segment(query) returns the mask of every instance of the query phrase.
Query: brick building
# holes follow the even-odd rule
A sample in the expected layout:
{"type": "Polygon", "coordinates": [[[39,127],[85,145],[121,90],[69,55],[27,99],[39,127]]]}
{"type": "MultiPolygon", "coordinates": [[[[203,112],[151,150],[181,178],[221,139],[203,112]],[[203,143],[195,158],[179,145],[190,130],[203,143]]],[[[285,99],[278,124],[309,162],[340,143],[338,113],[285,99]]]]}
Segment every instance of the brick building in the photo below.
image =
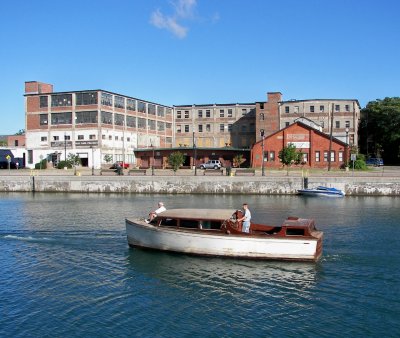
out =
{"type": "Polygon", "coordinates": [[[35,81],[25,82],[26,141],[27,157],[26,165],[31,168],[42,159],[46,159],[54,165],[68,157],[69,153],[80,156],[83,166],[98,168],[105,163],[105,155],[110,155],[113,161],[122,161],[126,163],[135,164],[134,149],[148,147],[171,147],[173,143],[173,108],[167,106],[98,89],[94,90],[62,92],[53,92],[53,85],[35,81]]]}
{"type": "Polygon", "coordinates": [[[251,154],[251,163],[252,167],[262,167],[262,149],[264,149],[264,168],[279,168],[283,166],[278,157],[279,152],[286,146],[291,143],[295,145],[298,151],[303,154],[303,167],[327,168],[329,161],[329,150],[331,149],[331,168],[339,168],[343,166],[349,155],[348,146],[345,142],[333,137],[331,143],[329,135],[302,122],[298,121],[280,130],[265,137],[264,140],[260,140],[253,146],[251,154]]]}

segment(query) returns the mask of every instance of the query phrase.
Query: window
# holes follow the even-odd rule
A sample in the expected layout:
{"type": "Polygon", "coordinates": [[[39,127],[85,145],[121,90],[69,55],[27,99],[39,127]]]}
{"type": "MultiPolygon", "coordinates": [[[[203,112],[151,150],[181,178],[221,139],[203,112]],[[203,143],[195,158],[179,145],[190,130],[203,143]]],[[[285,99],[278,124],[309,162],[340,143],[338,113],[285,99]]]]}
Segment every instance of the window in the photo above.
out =
{"type": "Polygon", "coordinates": [[[260,121],[263,121],[265,118],[264,113],[260,113],[259,117],[260,121]]]}
{"type": "Polygon", "coordinates": [[[335,111],[340,111],[340,105],[335,105],[335,111]]]}
{"type": "Polygon", "coordinates": [[[228,109],[228,117],[233,117],[233,110],[232,109],[228,109]]]}
{"type": "Polygon", "coordinates": [[[198,117],[201,118],[203,117],[203,111],[202,110],[198,110],[198,117]]]}
{"type": "Polygon", "coordinates": [[[40,114],[40,125],[48,125],[48,114],[40,114]]]}
{"type": "Polygon", "coordinates": [[[262,103],[264,102],[260,103],[260,109],[264,109],[264,103],[262,103]]]}
{"type": "Polygon", "coordinates": [[[198,132],[203,132],[203,125],[198,125],[198,132]]]}
{"type": "Polygon", "coordinates": [[[127,116],[126,118],[126,122],[128,127],[136,128],[136,117],[132,116],[127,116]]]}
{"type": "Polygon", "coordinates": [[[82,93],[76,93],[76,105],[86,105],[97,104],[97,92],[86,92],[82,93]]]}
{"type": "Polygon", "coordinates": [[[310,106],[310,112],[313,113],[314,113],[315,109],[314,111],[314,106],[312,106],[314,105],[310,106]]]}
{"type": "Polygon", "coordinates": [[[220,109],[220,117],[224,117],[225,114],[224,109],[220,109]]]}
{"type": "Polygon", "coordinates": [[[172,128],[172,124],[167,122],[166,125],[166,129],[171,129],[172,128]]]}
{"type": "Polygon", "coordinates": [[[116,135],[115,137],[115,141],[118,141],[119,139],[120,138],[116,135]]]}
{"type": "Polygon", "coordinates": [[[127,137],[127,142],[130,142],[131,141],[130,137],[127,137]]]}
{"type": "Polygon", "coordinates": [[[59,139],[59,136],[53,136],[53,140],[56,141],[60,140],[59,139]]]}
{"type": "Polygon", "coordinates": [[[82,112],[76,112],[75,115],[75,123],[78,124],[93,123],[97,123],[98,121],[98,112],[96,111],[86,111],[82,112]]]}
{"type": "Polygon", "coordinates": [[[339,151],[338,154],[338,158],[339,162],[343,162],[343,151],[339,151]]]}
{"type": "Polygon", "coordinates": [[[110,106],[111,108],[112,104],[112,95],[107,93],[102,92],[101,95],[101,105],[110,106]]]}
{"type": "Polygon", "coordinates": [[[242,116],[246,115],[247,113],[247,109],[243,108],[242,109],[242,116]]]}
{"type": "Polygon", "coordinates": [[[348,105],[345,105],[345,111],[348,112],[350,111],[350,105],[346,104],[348,105]]]}
{"type": "Polygon", "coordinates": [[[320,112],[324,112],[324,106],[322,105],[320,105],[320,112]]]}
{"type": "Polygon", "coordinates": [[[164,117],[165,115],[165,107],[159,106],[157,106],[157,116],[164,117]]]}
{"type": "Polygon", "coordinates": [[[28,150],[28,163],[31,164],[33,163],[33,150],[28,150]]]}
{"type": "Polygon", "coordinates": [[[307,163],[308,161],[308,153],[303,153],[302,155],[302,159],[303,163],[307,163]]]}
{"type": "Polygon", "coordinates": [[[101,111],[101,122],[104,124],[110,124],[111,126],[113,118],[113,114],[109,112],[101,111]]]}
{"type": "Polygon", "coordinates": [[[71,136],[69,135],[64,135],[64,140],[71,140],[71,136]]]}
{"type": "Polygon", "coordinates": [[[233,125],[232,124],[228,124],[228,132],[232,132],[233,125]]]}
{"type": "Polygon", "coordinates": [[[184,114],[186,120],[187,119],[189,118],[189,111],[186,110],[184,113],[185,115],[184,114]]]}
{"type": "Polygon", "coordinates": [[[72,112],[65,112],[63,113],[52,113],[51,116],[51,124],[53,125],[72,124],[72,112]]]}
{"type": "Polygon", "coordinates": [[[119,96],[115,96],[114,99],[114,107],[124,109],[125,107],[125,100],[124,98],[119,96]]]}
{"type": "Polygon", "coordinates": [[[145,103],[141,101],[137,101],[138,106],[137,109],[138,112],[145,113],[146,111],[146,105],[145,103]]]}
{"type": "Polygon", "coordinates": [[[109,140],[112,140],[112,135],[109,135],[109,140]]]}
{"type": "Polygon", "coordinates": [[[48,96],[40,96],[40,108],[43,108],[48,107],[48,96]]]}
{"type": "Polygon", "coordinates": [[[206,132],[211,132],[211,125],[210,124],[206,124],[206,132]]]}
{"type": "Polygon", "coordinates": [[[335,162],[335,151],[331,151],[331,162],[335,162]]]}
{"type": "Polygon", "coordinates": [[[220,124],[220,132],[224,132],[224,124],[220,124]]]}
{"type": "Polygon", "coordinates": [[[124,122],[125,118],[124,115],[120,114],[115,114],[114,117],[114,124],[119,126],[123,126],[125,124],[124,122]]]}
{"type": "Polygon", "coordinates": [[[84,140],[84,135],[78,135],[78,140],[84,140]]]}
{"type": "Polygon", "coordinates": [[[156,129],[156,121],[154,120],[148,120],[148,128],[151,130],[155,131],[156,129]]]}
{"type": "Polygon", "coordinates": [[[181,133],[182,132],[181,129],[181,125],[177,125],[176,127],[176,131],[177,133],[181,133]]]}
{"type": "Polygon", "coordinates": [[[275,161],[275,151],[270,151],[269,156],[269,160],[271,161],[275,161]]]}
{"type": "Polygon", "coordinates": [[[288,127],[290,124],[290,122],[285,122],[285,127],[288,127]]]}
{"type": "Polygon", "coordinates": [[[185,125],[185,133],[188,133],[189,131],[189,125],[185,125]]]}
{"type": "Polygon", "coordinates": [[[106,135],[103,134],[102,136],[102,140],[105,140],[106,139],[106,135]]]}
{"type": "Polygon", "coordinates": [[[248,131],[247,130],[246,125],[242,125],[241,127],[241,131],[244,132],[248,131]]]}
{"type": "Polygon", "coordinates": [[[136,109],[136,100],[132,99],[127,99],[127,110],[135,111],[136,109]]]}
{"type": "Polygon", "coordinates": [[[350,121],[345,121],[345,126],[346,128],[350,128],[350,121]]]}
{"type": "Polygon", "coordinates": [[[335,128],[340,128],[340,121],[335,121],[335,128]]]}
{"type": "Polygon", "coordinates": [[[322,120],[320,124],[323,129],[324,127],[324,120],[323,122],[322,120]]]}
{"type": "Polygon", "coordinates": [[[47,137],[46,136],[42,136],[41,138],[41,142],[46,142],[47,141],[47,137]]]}
{"type": "Polygon", "coordinates": [[[152,104],[148,104],[148,114],[152,115],[156,115],[156,105],[152,104]]]}
{"type": "Polygon", "coordinates": [[[285,106],[285,113],[289,113],[290,112],[289,108],[290,110],[289,106],[285,106]]]}
{"type": "Polygon", "coordinates": [[[89,134],[89,139],[92,140],[96,140],[96,135],[95,134],[91,134],[90,136],[89,134]]]}
{"type": "Polygon", "coordinates": [[[177,111],[177,118],[180,119],[182,118],[181,111],[177,111]]]}
{"type": "Polygon", "coordinates": [[[211,113],[210,110],[206,110],[206,118],[210,118],[211,117],[211,113]]]}
{"type": "Polygon", "coordinates": [[[299,113],[299,106],[294,106],[294,113],[297,114],[299,113]]]}
{"type": "Polygon", "coordinates": [[[165,129],[165,122],[161,121],[157,121],[157,130],[160,131],[164,131],[165,129]]]}
{"type": "Polygon", "coordinates": [[[324,162],[328,162],[328,151],[324,151],[324,162]]]}
{"type": "Polygon", "coordinates": [[[55,94],[51,96],[52,107],[71,106],[72,106],[72,94],[55,94]]]}

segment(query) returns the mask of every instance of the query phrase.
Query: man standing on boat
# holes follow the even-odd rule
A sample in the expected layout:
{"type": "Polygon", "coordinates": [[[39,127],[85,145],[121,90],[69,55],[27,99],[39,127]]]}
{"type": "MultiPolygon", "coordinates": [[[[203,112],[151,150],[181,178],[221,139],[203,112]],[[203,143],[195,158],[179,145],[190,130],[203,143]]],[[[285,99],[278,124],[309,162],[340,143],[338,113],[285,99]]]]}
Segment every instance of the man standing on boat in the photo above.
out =
{"type": "Polygon", "coordinates": [[[158,202],[158,209],[154,210],[155,211],[150,212],[148,221],[147,219],[146,222],[146,223],[150,223],[158,214],[166,210],[166,209],[163,202],[158,202]]]}
{"type": "Polygon", "coordinates": [[[243,210],[244,215],[242,218],[238,219],[238,222],[242,221],[242,232],[247,233],[249,233],[250,228],[251,214],[250,210],[248,209],[248,205],[249,204],[245,203],[243,205],[244,212],[243,210]]]}

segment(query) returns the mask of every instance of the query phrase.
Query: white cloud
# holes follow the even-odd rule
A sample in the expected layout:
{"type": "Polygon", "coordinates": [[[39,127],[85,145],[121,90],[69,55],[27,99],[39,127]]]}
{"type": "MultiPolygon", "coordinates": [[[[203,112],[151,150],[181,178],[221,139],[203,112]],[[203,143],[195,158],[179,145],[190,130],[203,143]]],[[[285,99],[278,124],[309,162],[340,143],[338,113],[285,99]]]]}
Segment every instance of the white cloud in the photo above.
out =
{"type": "Polygon", "coordinates": [[[196,6],[196,0],[179,0],[171,2],[175,12],[171,15],[164,15],[159,9],[155,11],[151,14],[150,23],[156,27],[161,29],[165,29],[169,31],[179,38],[183,39],[187,36],[188,28],[184,26],[178,21],[183,20],[189,20],[193,18],[194,14],[194,10],[196,6]]]}

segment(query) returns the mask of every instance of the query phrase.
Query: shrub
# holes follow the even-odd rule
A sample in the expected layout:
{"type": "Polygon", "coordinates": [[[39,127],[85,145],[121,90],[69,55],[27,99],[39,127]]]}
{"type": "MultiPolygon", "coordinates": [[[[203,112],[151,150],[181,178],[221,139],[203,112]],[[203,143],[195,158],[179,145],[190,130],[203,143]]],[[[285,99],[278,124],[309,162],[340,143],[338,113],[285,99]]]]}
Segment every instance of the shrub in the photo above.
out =
{"type": "Polygon", "coordinates": [[[65,167],[70,168],[68,169],[72,168],[72,166],[70,162],[68,161],[60,161],[57,166],[58,169],[63,169],[65,167]]]}
{"type": "Polygon", "coordinates": [[[47,161],[48,160],[44,159],[42,160],[38,163],[35,164],[35,169],[47,169],[47,161]]]}

